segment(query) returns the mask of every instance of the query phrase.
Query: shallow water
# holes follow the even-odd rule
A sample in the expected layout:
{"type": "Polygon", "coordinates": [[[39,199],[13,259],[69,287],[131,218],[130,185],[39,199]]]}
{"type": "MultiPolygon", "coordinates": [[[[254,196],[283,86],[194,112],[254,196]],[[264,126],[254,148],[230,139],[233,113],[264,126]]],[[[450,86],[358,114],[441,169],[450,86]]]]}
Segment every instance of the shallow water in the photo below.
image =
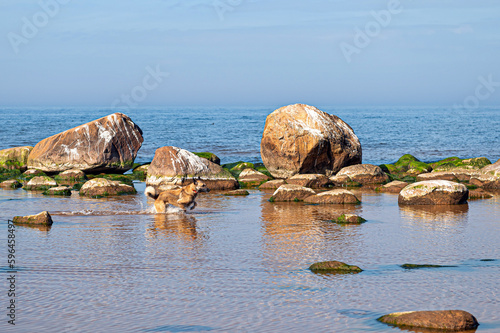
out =
{"type": "MultiPolygon", "coordinates": [[[[355,206],[307,205],[300,203],[271,203],[267,201],[272,192],[251,191],[248,197],[227,197],[213,192],[198,196],[198,208],[186,214],[157,215],[149,213],[153,202],[142,194],[97,200],[81,198],[75,193],[71,198],[55,198],[20,190],[0,190],[1,214],[1,241],[5,242],[6,220],[14,215],[37,213],[47,209],[53,212],[54,225],[50,229],[18,227],[16,236],[19,271],[18,276],[18,317],[15,331],[26,332],[279,332],[327,331],[334,332],[400,332],[374,320],[384,314],[397,311],[441,309],[463,309],[475,315],[481,324],[477,332],[500,332],[500,307],[498,300],[500,209],[500,198],[472,201],[467,205],[451,207],[398,207],[397,195],[355,191],[364,203],[355,206]],[[365,270],[359,274],[337,275],[314,274],[307,269],[311,263],[325,260],[338,260],[359,266],[365,270]],[[357,213],[369,221],[365,224],[346,226],[334,224],[327,220],[341,212],[357,213]],[[398,266],[405,263],[453,265],[458,267],[406,270],[398,266]]],[[[10,331],[5,319],[0,325],[2,331],[10,331]]],[[[135,183],[140,194],[144,189],[144,183],[135,183]]]]}

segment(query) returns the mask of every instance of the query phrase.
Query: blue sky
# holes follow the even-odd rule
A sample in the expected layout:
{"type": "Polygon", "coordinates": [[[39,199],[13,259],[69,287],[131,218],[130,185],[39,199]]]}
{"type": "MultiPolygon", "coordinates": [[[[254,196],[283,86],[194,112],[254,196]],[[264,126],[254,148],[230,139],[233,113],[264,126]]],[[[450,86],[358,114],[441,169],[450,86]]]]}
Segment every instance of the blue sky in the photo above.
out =
{"type": "MultiPolygon", "coordinates": [[[[451,105],[461,103],[470,96],[476,96],[481,77],[487,81],[500,82],[500,1],[445,0],[409,1],[347,0],[274,1],[270,0],[119,0],[63,0],[0,0],[0,106],[95,106],[109,106],[129,95],[135,105],[284,105],[300,102],[316,105],[451,105]],[[166,73],[155,80],[150,71],[166,73]],[[34,33],[24,26],[32,23],[38,31],[34,33]],[[53,4],[44,12],[40,3],[53,4]],[[360,32],[368,37],[359,44],[360,32]],[[346,44],[352,52],[346,57],[346,44]],[[378,22],[375,16],[384,17],[378,22]]],[[[500,84],[481,88],[480,105],[500,105],[500,84]]]]}

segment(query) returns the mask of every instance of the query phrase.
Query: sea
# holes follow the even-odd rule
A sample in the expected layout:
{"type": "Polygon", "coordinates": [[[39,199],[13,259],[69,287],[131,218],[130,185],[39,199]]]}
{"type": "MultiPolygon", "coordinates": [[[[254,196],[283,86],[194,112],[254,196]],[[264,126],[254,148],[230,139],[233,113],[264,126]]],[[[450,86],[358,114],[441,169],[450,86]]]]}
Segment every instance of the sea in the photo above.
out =
{"type": "MultiPolygon", "coordinates": [[[[196,209],[183,213],[153,214],[153,201],[143,195],[145,182],[135,181],[136,194],[98,199],[83,198],[75,191],[70,197],[53,197],[21,189],[0,191],[0,289],[0,332],[421,332],[428,332],[421,329],[403,330],[380,323],[376,319],[384,314],[403,311],[460,309],[472,313],[479,322],[478,333],[500,332],[500,310],[498,280],[500,273],[500,192],[491,192],[495,197],[455,206],[398,206],[398,195],[360,188],[352,190],[362,203],[358,205],[307,205],[300,202],[282,203],[268,202],[273,192],[249,189],[246,197],[229,197],[215,191],[198,195],[196,209]],[[8,220],[14,216],[34,214],[49,210],[55,223],[50,227],[17,227],[9,233],[8,220]],[[308,269],[311,263],[336,260],[361,267],[363,271],[357,274],[315,274],[308,269]],[[360,225],[340,225],[332,222],[333,217],[345,213],[361,215],[367,222],[360,225]],[[439,268],[407,269],[400,266],[407,263],[443,265],[439,268]],[[15,326],[9,323],[10,305],[14,299],[15,326]],[[9,255],[16,257],[14,267],[8,267],[9,255]],[[8,239],[15,239],[15,246],[8,247],[8,239]]],[[[149,107],[127,110],[94,107],[0,108],[0,149],[35,144],[46,137],[115,112],[124,112],[143,130],[144,142],[135,160],[139,163],[151,162],[157,148],[172,145],[192,151],[212,151],[225,163],[239,161],[260,162],[259,147],[266,116],[279,106],[262,107],[149,107]]],[[[471,110],[437,107],[317,107],[338,116],[352,127],[362,143],[364,164],[394,163],[402,155],[410,153],[426,163],[457,155],[462,158],[485,156],[493,162],[500,158],[500,107],[482,107],[471,110]]]]}

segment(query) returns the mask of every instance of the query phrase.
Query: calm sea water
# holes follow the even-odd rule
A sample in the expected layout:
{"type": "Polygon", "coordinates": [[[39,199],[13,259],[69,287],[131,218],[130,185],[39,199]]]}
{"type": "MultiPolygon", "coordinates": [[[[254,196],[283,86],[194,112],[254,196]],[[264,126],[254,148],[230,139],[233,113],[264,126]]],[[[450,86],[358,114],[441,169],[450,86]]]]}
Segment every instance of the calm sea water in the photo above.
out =
{"type": "MultiPolygon", "coordinates": [[[[494,162],[500,158],[500,107],[484,108],[472,111],[450,109],[439,107],[378,107],[352,108],[319,107],[324,111],[338,116],[350,125],[360,139],[363,150],[363,162],[377,164],[393,162],[406,153],[410,153],[424,161],[433,161],[452,156],[458,156],[463,158],[484,156],[489,158],[494,162]]],[[[260,141],[266,117],[277,107],[256,107],[252,108],[236,107],[226,108],[208,107],[184,108],[145,108],[123,111],[143,130],[145,140],[137,158],[137,162],[150,162],[156,149],[163,146],[172,145],[194,151],[208,151],[217,154],[224,163],[242,160],[252,162],[260,161],[260,141]]],[[[95,108],[0,108],[0,149],[24,145],[34,145],[42,139],[87,122],[115,112],[115,109],[95,108]]]]}
{"type": "MultiPolygon", "coordinates": [[[[80,198],[76,192],[69,198],[46,197],[39,193],[21,190],[0,190],[0,211],[1,273],[0,309],[7,307],[7,218],[49,210],[55,222],[51,228],[18,227],[16,232],[17,278],[17,318],[15,327],[8,326],[5,313],[0,318],[0,332],[401,332],[374,320],[389,312],[414,310],[461,309],[474,313],[481,324],[477,333],[500,332],[500,310],[498,287],[500,272],[500,196],[453,207],[398,207],[397,195],[355,190],[363,204],[354,206],[286,204],[268,202],[271,192],[251,190],[249,197],[228,197],[212,192],[198,196],[198,208],[186,214],[150,214],[152,203],[142,193],[146,184],[137,181],[138,194],[104,199],[80,198]],[[362,267],[364,272],[353,275],[316,275],[307,269],[311,263],[324,260],[339,260],[362,267]],[[362,215],[368,223],[355,226],[342,226],[329,222],[332,216],[348,212],[362,215]],[[437,269],[405,270],[398,266],[405,263],[436,264],[457,266],[437,269]]],[[[498,109],[484,109],[471,116],[438,109],[333,109],[321,108],[341,117],[353,127],[363,144],[365,162],[392,162],[408,151],[426,161],[448,156],[486,156],[493,160],[499,159],[498,109]]],[[[126,112],[144,130],[145,142],[139,154],[139,161],[150,161],[156,148],[165,145],[175,145],[192,150],[216,152],[224,162],[240,160],[258,161],[259,143],[265,117],[272,109],[207,108],[138,110],[126,112]]],[[[1,109],[1,148],[31,144],[50,135],[108,114],[111,110],[89,109],[1,109]]]]}

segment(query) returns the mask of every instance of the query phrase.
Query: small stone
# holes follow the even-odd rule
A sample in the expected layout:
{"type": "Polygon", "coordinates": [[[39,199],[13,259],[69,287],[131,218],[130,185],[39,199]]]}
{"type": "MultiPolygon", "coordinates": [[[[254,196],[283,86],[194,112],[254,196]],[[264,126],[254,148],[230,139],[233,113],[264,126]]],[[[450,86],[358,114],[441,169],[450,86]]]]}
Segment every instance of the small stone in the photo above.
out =
{"type": "Polygon", "coordinates": [[[47,176],[37,176],[33,178],[23,187],[27,190],[40,191],[44,191],[52,187],[56,187],[57,185],[56,181],[53,179],[47,176]]]}
{"type": "Polygon", "coordinates": [[[349,265],[345,263],[337,261],[326,261],[324,262],[319,262],[312,265],[308,268],[315,273],[358,273],[364,271],[357,266],[349,265]]]}
{"type": "Polygon", "coordinates": [[[245,196],[249,195],[249,192],[243,189],[237,189],[239,190],[235,190],[224,193],[225,196],[245,196]]]}
{"type": "Polygon", "coordinates": [[[361,202],[352,192],[345,189],[336,189],[328,191],[319,193],[315,195],[309,196],[303,201],[307,203],[318,204],[357,204],[361,202]]]}
{"type": "Polygon", "coordinates": [[[392,313],[378,318],[378,320],[384,323],[396,326],[405,327],[414,327],[454,331],[471,330],[477,328],[479,324],[474,316],[466,311],[458,310],[443,310],[439,311],[416,311],[392,313]]]}
{"type": "Polygon", "coordinates": [[[395,180],[396,181],[393,181],[380,187],[376,188],[377,191],[389,193],[400,193],[401,190],[408,185],[409,185],[409,183],[395,180]]]}
{"type": "Polygon", "coordinates": [[[242,171],[239,175],[238,181],[247,187],[260,185],[261,183],[266,181],[269,180],[269,177],[262,173],[258,171],[253,169],[247,168],[242,171]]]}
{"type": "Polygon", "coordinates": [[[19,181],[15,180],[7,180],[2,182],[1,181],[0,186],[1,188],[10,189],[15,189],[21,187],[22,187],[22,185],[19,181]]]}
{"type": "Polygon", "coordinates": [[[280,186],[273,194],[270,200],[273,201],[301,201],[310,196],[316,194],[312,189],[297,185],[286,184],[280,186]]]}
{"type": "Polygon", "coordinates": [[[344,214],[332,221],[340,224],[361,224],[366,222],[366,220],[359,216],[354,214],[344,214]]]}
{"type": "Polygon", "coordinates": [[[47,210],[36,215],[22,216],[15,216],[12,221],[17,224],[28,224],[45,225],[49,226],[53,224],[52,218],[51,217],[47,210]]]}
{"type": "Polygon", "coordinates": [[[80,190],[80,196],[87,196],[96,198],[103,197],[120,195],[129,194],[135,194],[136,192],[135,188],[132,186],[120,183],[119,181],[111,181],[107,179],[101,178],[95,178],[88,181],[84,184],[80,190]]]}
{"type": "Polygon", "coordinates": [[[278,179],[276,180],[272,180],[262,184],[262,185],[259,186],[259,189],[276,189],[280,187],[282,185],[286,184],[286,181],[282,179],[278,179]]]}
{"type": "Polygon", "coordinates": [[[81,181],[86,179],[86,176],[84,172],[78,169],[70,169],[72,170],[67,170],[58,174],[54,179],[68,181],[81,181]]]}
{"type": "Polygon", "coordinates": [[[71,187],[65,186],[56,186],[58,187],[54,187],[50,188],[44,192],[42,193],[45,195],[65,196],[71,196],[71,187]]]}
{"type": "Polygon", "coordinates": [[[482,189],[476,189],[472,190],[469,190],[469,200],[481,199],[485,199],[492,198],[493,196],[493,195],[487,192],[482,189]]]}
{"type": "Polygon", "coordinates": [[[468,198],[469,192],[465,185],[444,180],[432,180],[428,181],[423,181],[414,183],[407,186],[400,192],[398,200],[399,204],[410,205],[453,205],[466,203],[468,198]]]}
{"type": "Polygon", "coordinates": [[[364,185],[371,184],[384,184],[389,180],[389,176],[378,166],[373,165],[369,164],[356,164],[358,165],[353,165],[342,168],[336,175],[337,177],[341,176],[345,176],[349,178],[351,182],[356,182],[364,185]]]}
{"type": "Polygon", "coordinates": [[[420,174],[416,176],[416,180],[418,181],[437,180],[445,180],[449,181],[458,182],[458,179],[453,173],[445,171],[441,171],[439,172],[433,172],[420,174]]]}

